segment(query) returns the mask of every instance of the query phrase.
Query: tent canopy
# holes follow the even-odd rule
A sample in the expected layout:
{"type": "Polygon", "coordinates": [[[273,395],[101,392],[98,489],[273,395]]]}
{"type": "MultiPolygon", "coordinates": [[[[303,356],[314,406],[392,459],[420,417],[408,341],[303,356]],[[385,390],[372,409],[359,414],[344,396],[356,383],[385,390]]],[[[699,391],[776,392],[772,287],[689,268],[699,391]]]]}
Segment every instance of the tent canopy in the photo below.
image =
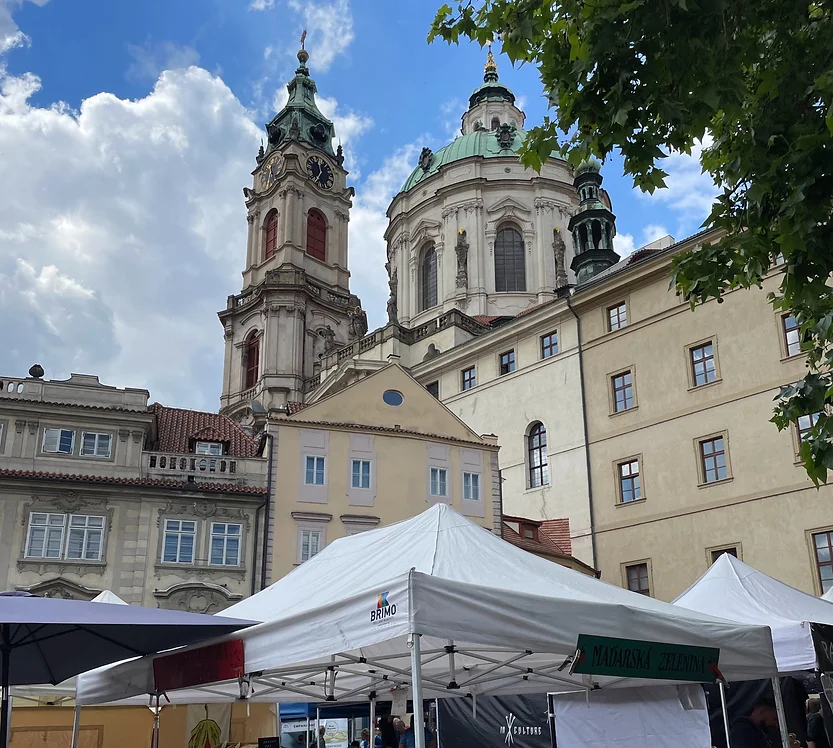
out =
{"type": "Polygon", "coordinates": [[[764,625],[771,627],[775,654],[779,672],[786,673],[816,668],[816,659],[809,623],[833,624],[833,604],[798,590],[759,571],[728,554],[723,554],[700,579],[674,601],[674,605],[705,614],[718,615],[742,623],[764,625]]]}
{"type": "MultiPolygon", "coordinates": [[[[246,680],[167,694],[171,700],[185,704],[244,697],[266,701],[363,701],[373,694],[380,700],[391,700],[391,689],[411,683],[409,634],[420,634],[424,698],[461,695],[583,690],[594,685],[635,685],[634,681],[571,675],[564,660],[575,653],[579,633],[720,648],[720,667],[726,678],[738,680],[769,677],[776,672],[769,631],[764,627],[738,624],[692,612],[598,581],[517,548],[440,503],[412,519],[338,540],[268,588],[224,611],[222,615],[264,622],[232,637],[244,640],[246,680]]],[[[81,703],[113,702],[154,692],[152,658],[147,657],[85,674],[78,679],[78,698],[81,703]]]]}

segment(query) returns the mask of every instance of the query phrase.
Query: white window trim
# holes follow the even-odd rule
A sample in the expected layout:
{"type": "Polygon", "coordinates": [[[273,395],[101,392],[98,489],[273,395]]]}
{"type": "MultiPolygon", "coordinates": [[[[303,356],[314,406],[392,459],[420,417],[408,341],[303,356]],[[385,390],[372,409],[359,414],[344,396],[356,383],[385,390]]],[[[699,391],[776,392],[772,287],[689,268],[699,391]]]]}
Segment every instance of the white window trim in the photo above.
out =
{"type": "MultiPolygon", "coordinates": [[[[304,454],[303,470],[304,472],[304,485],[309,486],[320,487],[327,486],[328,482],[327,469],[327,456],[316,454],[304,454]],[[319,459],[323,461],[323,483],[311,483],[307,482],[307,463],[309,459],[319,460],[319,459]]],[[[314,468],[314,473],[317,472],[314,468]]]]}
{"type": "MultiPolygon", "coordinates": [[[[70,455],[74,454],[76,430],[62,427],[48,427],[44,428],[41,449],[42,452],[48,454],[53,454],[70,455]],[[47,436],[49,433],[54,431],[63,432],[69,432],[72,434],[70,452],[61,452],[60,449],[53,450],[46,450],[46,444],[47,436]]],[[[60,448],[60,443],[61,439],[59,433],[58,440],[58,447],[60,448]]]]}
{"type": "Polygon", "coordinates": [[[67,516],[68,520],[65,524],[65,528],[64,549],[63,558],[69,561],[75,562],[80,561],[92,562],[101,561],[103,556],[104,548],[106,525],[106,519],[101,515],[91,515],[69,514],[67,516]],[[86,548],[86,543],[88,534],[91,530],[101,532],[98,557],[96,558],[88,558],[84,555],[86,548]],[[84,540],[82,544],[82,556],[78,558],[69,557],[69,547],[72,530],[81,531],[84,536],[84,540]],[[82,517],[87,521],[84,526],[72,527],[72,519],[82,517]],[[88,520],[91,518],[100,518],[102,521],[101,527],[90,527],[88,520]]]}
{"type": "Polygon", "coordinates": [[[113,437],[112,433],[106,432],[82,431],[82,436],[80,450],[79,452],[80,456],[101,459],[109,459],[112,457],[113,437]],[[91,453],[84,453],[84,442],[87,435],[96,437],[95,442],[94,451],[91,453]],[[108,447],[106,456],[97,454],[100,437],[107,437],[108,441],[108,447]]]}
{"type": "Polygon", "coordinates": [[[241,562],[243,551],[243,525],[239,522],[211,522],[209,532],[208,563],[212,566],[220,566],[228,568],[236,568],[241,566],[241,562]],[[236,537],[238,541],[237,560],[236,564],[229,564],[225,562],[227,553],[228,539],[236,537]],[[212,560],[214,537],[223,538],[223,562],[217,563],[212,560]],[[215,533],[215,527],[219,525],[223,525],[227,528],[231,525],[236,526],[240,529],[237,535],[215,533]]]}
{"type": "Polygon", "coordinates": [[[224,456],[224,446],[221,442],[207,441],[196,441],[194,449],[196,455],[211,457],[224,456]],[[219,448],[219,452],[204,451],[200,451],[201,446],[204,446],[210,450],[214,445],[219,448]]]}
{"type": "Polygon", "coordinates": [[[429,469],[429,492],[432,497],[449,498],[449,488],[448,475],[449,471],[446,467],[431,466],[429,469]],[[437,488],[438,492],[435,493],[433,489],[433,476],[432,474],[434,470],[438,471],[437,476],[437,488]],[[441,487],[444,482],[445,493],[439,493],[441,487]],[[444,481],[440,481],[440,473],[444,473],[444,481]]]}
{"type": "MultiPolygon", "coordinates": [[[[350,488],[356,490],[372,490],[373,486],[373,460],[362,458],[351,458],[350,467],[350,488]],[[368,473],[368,486],[357,485],[359,486],[353,484],[354,468],[355,463],[367,463],[369,468],[368,473]]],[[[360,467],[359,476],[361,482],[362,473],[360,467]]]]}
{"type": "Polygon", "coordinates": [[[480,502],[482,501],[481,482],[481,472],[463,471],[463,487],[462,496],[464,501],[480,502]],[[477,477],[477,495],[474,497],[466,497],[466,476],[477,477]]]}
{"type": "MultiPolygon", "coordinates": [[[[66,535],[67,515],[59,512],[39,511],[29,512],[27,520],[27,529],[23,551],[23,557],[27,559],[35,559],[49,561],[58,561],[63,558],[66,535]],[[47,530],[49,529],[49,516],[61,516],[63,519],[63,524],[61,528],[61,535],[60,552],[58,557],[52,557],[44,555],[30,555],[29,553],[31,538],[31,534],[33,526],[32,518],[37,515],[45,515],[47,518],[47,524],[39,527],[43,527],[47,530]]],[[[46,549],[46,536],[44,542],[44,552],[46,549]]]]}
{"type": "MultiPolygon", "coordinates": [[[[193,519],[181,519],[165,518],[162,530],[160,560],[161,564],[170,564],[183,566],[194,565],[197,557],[198,521],[193,519]],[[181,529],[178,531],[172,531],[180,537],[185,534],[193,534],[194,540],[192,548],[192,557],[190,561],[170,560],[165,560],[165,541],[168,530],[168,522],[194,522],[194,529],[193,533],[184,533],[181,529]]],[[[177,558],[180,554],[180,544],[178,541],[177,550],[177,558]]]]}

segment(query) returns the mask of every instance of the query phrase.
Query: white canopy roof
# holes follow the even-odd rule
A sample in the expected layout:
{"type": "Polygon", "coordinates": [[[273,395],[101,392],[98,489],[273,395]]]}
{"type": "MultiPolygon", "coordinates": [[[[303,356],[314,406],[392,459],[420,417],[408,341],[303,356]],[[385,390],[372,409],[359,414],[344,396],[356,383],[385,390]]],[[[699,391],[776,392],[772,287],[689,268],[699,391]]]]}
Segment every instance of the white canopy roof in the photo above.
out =
{"type": "MultiPolygon", "coordinates": [[[[390,699],[392,687],[410,684],[409,633],[421,634],[424,697],[586,689],[592,681],[563,667],[566,656],[574,655],[579,633],[720,648],[719,667],[729,680],[768,678],[776,672],[770,635],[766,628],[733,623],[695,613],[604,583],[518,549],[440,503],[412,519],[338,540],[268,588],[226,610],[223,615],[265,622],[226,638],[245,641],[245,672],[252,674],[250,699],[268,701],[362,701],[373,691],[379,700],[390,699]],[[448,690],[449,681],[455,681],[460,688],[448,690]],[[453,658],[445,647],[453,645],[453,658]]],[[[78,701],[102,704],[153,692],[152,658],[141,658],[79,676],[78,701]]],[[[235,681],[206,689],[168,693],[171,699],[183,704],[227,700],[241,697],[235,681]]],[[[650,681],[594,678],[601,685],[646,685],[650,681]]]]}
{"type": "Polygon", "coordinates": [[[833,624],[833,604],[798,590],[759,571],[728,554],[723,554],[697,582],[675,600],[674,604],[697,612],[721,616],[742,623],[765,625],[771,628],[775,654],[779,671],[783,673],[815,669],[816,659],[809,623],[833,624]]]}

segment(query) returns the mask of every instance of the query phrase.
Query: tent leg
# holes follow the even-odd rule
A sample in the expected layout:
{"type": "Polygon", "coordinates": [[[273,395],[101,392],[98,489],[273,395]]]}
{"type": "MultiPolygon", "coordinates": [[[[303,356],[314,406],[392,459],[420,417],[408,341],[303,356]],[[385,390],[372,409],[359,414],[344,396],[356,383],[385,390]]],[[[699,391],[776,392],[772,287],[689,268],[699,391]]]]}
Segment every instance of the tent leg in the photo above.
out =
{"type": "Polygon", "coordinates": [[[791,748],[788,730],[786,722],[786,718],[779,678],[776,676],[771,678],[779,725],[779,730],[781,734],[782,748],[791,748]]]}
{"type": "Polygon", "coordinates": [[[76,703],[74,711],[74,717],[71,742],[71,748],[77,748],[80,729],[80,720],[81,704],[76,703]]]}
{"type": "Polygon", "coordinates": [[[724,682],[720,679],[719,684],[719,688],[721,701],[721,705],[727,748],[731,748],[730,732],[730,728],[728,710],[727,706],[725,686],[724,682]]]}
{"type": "Polygon", "coordinates": [[[160,713],[161,709],[160,704],[160,697],[157,693],[155,697],[156,702],[154,710],[154,716],[152,733],[151,748],[159,748],[160,718],[160,713]]]}
{"type": "Polygon", "coordinates": [[[304,744],[307,748],[312,748],[310,737],[310,723],[309,712],[307,709],[306,728],[306,735],[305,739],[304,744]]]}
{"type": "Polygon", "coordinates": [[[11,705],[10,690],[10,659],[11,653],[9,624],[2,624],[2,641],[0,644],[2,647],[2,675],[2,714],[0,714],[0,748],[7,748],[10,742],[11,705]]]}
{"type": "Polygon", "coordinates": [[[369,737],[368,744],[369,748],[375,748],[375,735],[376,713],[376,700],[374,695],[370,699],[370,714],[369,737]]]}
{"type": "Polygon", "coordinates": [[[423,706],[420,638],[420,634],[411,634],[409,643],[411,648],[411,661],[412,697],[414,717],[415,748],[425,748],[425,735],[423,719],[423,706]]]}
{"type": "Polygon", "coordinates": [[[282,735],[282,728],[280,706],[280,702],[276,702],[275,706],[276,734],[278,738],[280,744],[280,739],[282,735]]]}

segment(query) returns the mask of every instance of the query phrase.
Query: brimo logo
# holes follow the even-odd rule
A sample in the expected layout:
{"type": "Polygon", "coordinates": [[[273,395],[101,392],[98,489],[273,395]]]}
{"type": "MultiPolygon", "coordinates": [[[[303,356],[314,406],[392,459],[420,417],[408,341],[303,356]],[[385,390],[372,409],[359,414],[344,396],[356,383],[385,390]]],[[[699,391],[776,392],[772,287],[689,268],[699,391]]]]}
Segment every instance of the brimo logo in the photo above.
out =
{"type": "Polygon", "coordinates": [[[396,615],[397,607],[395,603],[389,602],[388,598],[389,592],[378,593],[376,608],[370,611],[370,622],[373,623],[388,619],[396,615]]]}

